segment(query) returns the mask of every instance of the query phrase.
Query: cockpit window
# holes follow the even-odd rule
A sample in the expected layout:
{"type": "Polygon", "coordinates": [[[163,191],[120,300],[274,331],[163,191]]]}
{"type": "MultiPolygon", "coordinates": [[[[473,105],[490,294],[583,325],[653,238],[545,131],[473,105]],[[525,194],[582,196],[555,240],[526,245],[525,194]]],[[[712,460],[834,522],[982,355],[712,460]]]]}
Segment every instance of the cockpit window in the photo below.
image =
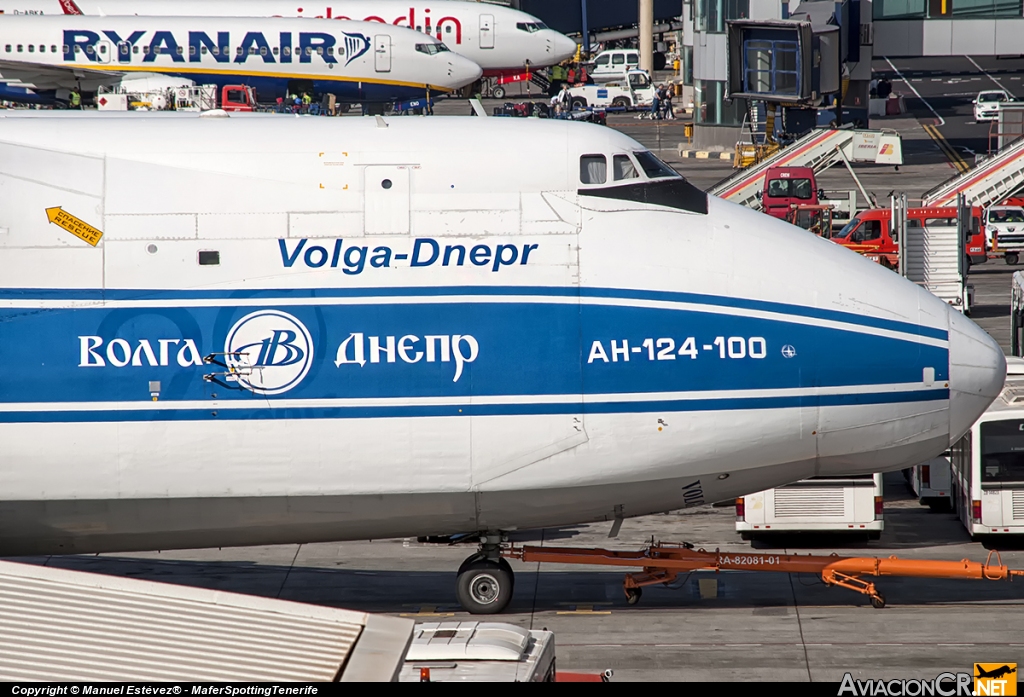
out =
{"type": "Polygon", "coordinates": [[[415,51],[430,55],[434,55],[441,52],[445,52],[451,50],[442,43],[433,43],[429,44],[415,44],[415,51]]]}
{"type": "Polygon", "coordinates": [[[640,177],[631,158],[627,155],[620,154],[614,155],[613,160],[614,180],[618,181],[623,180],[636,178],[640,177]]]}
{"type": "Polygon", "coordinates": [[[604,184],[607,179],[607,165],[605,156],[602,154],[588,154],[580,156],[580,181],[584,184],[604,184]]]}
{"type": "Polygon", "coordinates": [[[538,22],[517,22],[517,29],[530,33],[534,33],[548,28],[544,23],[538,22]]]}
{"type": "Polygon", "coordinates": [[[649,151],[634,151],[634,155],[648,178],[654,179],[668,177],[679,177],[679,174],[649,151]]]}

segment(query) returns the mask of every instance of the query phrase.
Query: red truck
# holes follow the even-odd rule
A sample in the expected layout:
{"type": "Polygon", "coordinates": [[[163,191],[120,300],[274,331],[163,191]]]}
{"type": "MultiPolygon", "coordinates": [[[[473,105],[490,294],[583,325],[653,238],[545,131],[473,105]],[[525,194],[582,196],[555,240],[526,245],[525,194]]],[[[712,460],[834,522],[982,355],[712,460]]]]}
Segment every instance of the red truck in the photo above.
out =
{"type": "MultiPolygon", "coordinates": [[[[832,240],[892,269],[896,269],[898,265],[898,246],[891,233],[891,208],[877,208],[861,212],[839,231],[833,234],[832,240]]],[[[957,207],[927,207],[908,209],[907,222],[909,226],[927,227],[932,226],[957,226],[957,207]]],[[[971,235],[965,244],[969,262],[973,264],[984,263],[987,259],[984,231],[982,225],[982,208],[974,207],[972,212],[971,235]]]]}
{"type": "Polygon", "coordinates": [[[256,93],[253,88],[247,85],[225,85],[219,88],[214,83],[189,87],[179,87],[172,90],[174,109],[190,111],[204,111],[218,109],[230,112],[249,112],[256,111],[258,105],[256,93]]]}
{"type": "Polygon", "coordinates": [[[787,220],[793,207],[809,205],[819,206],[819,192],[813,170],[808,167],[770,167],[765,174],[763,187],[758,197],[761,203],[762,211],[773,217],[787,220]]]}

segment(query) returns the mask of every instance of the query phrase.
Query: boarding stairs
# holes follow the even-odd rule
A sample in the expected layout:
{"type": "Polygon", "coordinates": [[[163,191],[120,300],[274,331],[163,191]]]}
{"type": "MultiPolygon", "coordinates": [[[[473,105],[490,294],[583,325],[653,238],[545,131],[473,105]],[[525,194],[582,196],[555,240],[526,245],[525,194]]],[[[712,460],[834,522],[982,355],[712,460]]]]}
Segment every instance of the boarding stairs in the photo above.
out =
{"type": "Polygon", "coordinates": [[[547,93],[551,87],[551,83],[548,75],[542,72],[530,72],[530,81],[534,84],[541,88],[543,92],[547,93]]]}
{"type": "MultiPolygon", "coordinates": [[[[757,195],[762,189],[767,171],[774,167],[811,167],[817,174],[842,161],[853,173],[850,162],[868,162],[897,165],[902,164],[901,140],[899,134],[889,131],[858,129],[821,129],[813,130],[792,144],[760,162],[737,172],[710,188],[707,193],[752,208],[760,207],[757,195]]],[[[866,199],[871,199],[860,186],[866,199]]]]}
{"type": "Polygon", "coordinates": [[[923,205],[927,207],[955,205],[957,195],[962,193],[969,205],[984,207],[996,204],[1012,196],[1024,187],[1024,138],[1018,138],[997,154],[981,162],[972,169],[954,176],[924,194],[923,205]]]}

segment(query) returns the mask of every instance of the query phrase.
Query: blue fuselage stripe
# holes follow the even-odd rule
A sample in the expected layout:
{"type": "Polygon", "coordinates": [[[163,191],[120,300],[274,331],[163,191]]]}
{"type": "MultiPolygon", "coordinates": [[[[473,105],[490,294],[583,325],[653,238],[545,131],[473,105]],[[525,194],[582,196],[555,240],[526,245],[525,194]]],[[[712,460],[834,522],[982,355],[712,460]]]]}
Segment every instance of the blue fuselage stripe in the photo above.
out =
{"type": "Polygon", "coordinates": [[[473,404],[386,406],[256,408],[208,409],[149,409],[50,411],[22,411],[0,412],[0,423],[105,422],[208,421],[258,419],[262,420],[443,417],[581,414],[653,413],[784,409],[942,401],[949,398],[949,389],[937,390],[804,396],[751,397],[582,403],[527,403],[492,405],[473,404]]]}

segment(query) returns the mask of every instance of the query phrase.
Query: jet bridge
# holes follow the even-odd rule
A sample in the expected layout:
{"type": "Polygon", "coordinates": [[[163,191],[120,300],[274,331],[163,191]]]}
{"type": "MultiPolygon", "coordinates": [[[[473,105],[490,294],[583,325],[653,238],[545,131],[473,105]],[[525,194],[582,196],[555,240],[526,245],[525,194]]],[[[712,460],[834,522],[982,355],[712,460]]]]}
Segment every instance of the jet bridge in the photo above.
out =
{"type": "Polygon", "coordinates": [[[849,170],[866,200],[871,200],[849,165],[853,162],[869,162],[880,164],[902,165],[901,135],[893,131],[857,129],[815,129],[792,144],[759,163],[735,173],[709,189],[708,193],[730,201],[753,208],[759,208],[758,193],[762,190],[766,173],[773,167],[811,167],[817,174],[838,163],[843,163],[849,170]]]}
{"type": "Polygon", "coordinates": [[[923,195],[923,205],[928,207],[955,205],[957,195],[962,193],[970,205],[985,207],[998,203],[1011,196],[1024,187],[1024,138],[1019,138],[997,154],[983,161],[971,169],[952,177],[923,195]]]}

